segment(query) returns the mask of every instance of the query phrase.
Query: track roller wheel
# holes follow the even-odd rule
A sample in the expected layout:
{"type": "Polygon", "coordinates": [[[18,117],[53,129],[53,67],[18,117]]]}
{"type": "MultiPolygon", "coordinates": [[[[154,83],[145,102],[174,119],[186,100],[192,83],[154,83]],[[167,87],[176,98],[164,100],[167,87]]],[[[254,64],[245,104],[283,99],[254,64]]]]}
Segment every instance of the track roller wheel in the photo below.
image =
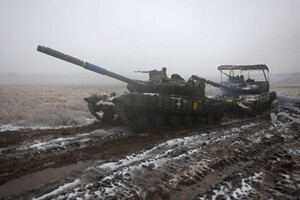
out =
{"type": "Polygon", "coordinates": [[[209,114],[206,118],[207,125],[208,124],[213,124],[214,122],[214,116],[211,114],[209,114]]]}
{"type": "Polygon", "coordinates": [[[170,121],[171,126],[177,128],[175,127],[179,127],[180,123],[180,118],[177,116],[173,116],[170,121]]]}
{"type": "Polygon", "coordinates": [[[165,124],[165,118],[162,116],[157,116],[154,120],[154,126],[157,128],[163,128],[165,124]]]}
{"type": "Polygon", "coordinates": [[[197,125],[200,125],[204,123],[204,119],[202,115],[200,115],[196,117],[195,121],[197,125]]]}
{"type": "Polygon", "coordinates": [[[184,125],[188,127],[191,126],[192,126],[193,122],[193,118],[189,115],[188,115],[184,117],[184,125]]]}
{"type": "Polygon", "coordinates": [[[137,127],[143,130],[147,129],[149,124],[148,118],[145,116],[139,116],[135,119],[135,123],[137,127]]]}

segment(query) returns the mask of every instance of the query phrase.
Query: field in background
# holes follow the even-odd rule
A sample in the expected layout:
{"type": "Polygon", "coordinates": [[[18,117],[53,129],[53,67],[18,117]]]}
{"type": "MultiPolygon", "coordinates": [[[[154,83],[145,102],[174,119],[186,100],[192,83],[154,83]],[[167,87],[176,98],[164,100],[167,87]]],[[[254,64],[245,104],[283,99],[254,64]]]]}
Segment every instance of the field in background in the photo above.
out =
{"type": "Polygon", "coordinates": [[[58,86],[54,85],[48,86],[41,86],[31,85],[29,86],[0,86],[0,125],[11,124],[17,126],[51,126],[74,125],[83,125],[92,117],[87,108],[87,103],[82,99],[93,93],[100,94],[108,94],[113,91],[120,93],[126,91],[126,87],[110,87],[88,86],[80,86],[62,85],[58,86]]]}
{"type": "Polygon", "coordinates": [[[286,97],[294,99],[296,99],[300,100],[300,86],[273,86],[275,87],[271,87],[270,90],[275,91],[276,91],[278,97],[279,96],[286,97]]]}

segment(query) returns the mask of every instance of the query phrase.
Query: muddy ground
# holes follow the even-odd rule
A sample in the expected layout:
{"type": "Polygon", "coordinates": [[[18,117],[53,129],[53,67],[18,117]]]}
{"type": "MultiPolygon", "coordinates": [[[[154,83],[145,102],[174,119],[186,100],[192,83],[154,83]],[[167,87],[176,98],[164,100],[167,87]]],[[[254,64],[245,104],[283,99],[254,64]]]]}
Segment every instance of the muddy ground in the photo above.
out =
{"type": "Polygon", "coordinates": [[[244,117],[240,119],[227,115],[220,124],[209,126],[197,127],[189,129],[155,131],[151,132],[137,133],[131,129],[118,124],[106,125],[95,123],[91,125],[58,129],[5,131],[0,134],[0,198],[5,199],[300,199],[300,100],[281,96],[278,100],[278,105],[277,109],[252,118],[244,117]]]}

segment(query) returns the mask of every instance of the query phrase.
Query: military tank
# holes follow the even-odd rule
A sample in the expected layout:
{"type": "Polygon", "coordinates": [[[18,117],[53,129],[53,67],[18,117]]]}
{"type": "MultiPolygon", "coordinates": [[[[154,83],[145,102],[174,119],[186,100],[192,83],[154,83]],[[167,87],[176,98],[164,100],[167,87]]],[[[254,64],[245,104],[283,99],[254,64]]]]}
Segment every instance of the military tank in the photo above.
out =
{"type": "Polygon", "coordinates": [[[261,114],[264,110],[268,109],[273,101],[276,100],[276,92],[273,91],[269,92],[269,70],[267,66],[263,64],[256,65],[222,65],[217,68],[221,73],[221,82],[220,84],[212,82],[213,81],[204,80],[205,82],[221,89],[223,93],[222,97],[226,103],[226,109],[228,112],[237,111],[235,112],[243,111],[249,114],[254,115],[261,114]],[[244,75],[248,78],[245,81],[244,75]],[[225,75],[226,79],[223,79],[223,75],[225,75]],[[255,80],[255,78],[260,79],[261,80],[255,80]]]}
{"type": "Polygon", "coordinates": [[[41,46],[37,46],[38,51],[63,60],[80,66],[86,69],[118,80],[127,83],[127,87],[130,92],[117,96],[113,95],[109,97],[106,95],[94,94],[84,99],[88,103],[88,107],[92,115],[102,122],[110,123],[118,118],[126,125],[138,130],[148,129],[153,127],[158,128],[162,128],[166,126],[177,127],[181,125],[190,126],[194,124],[199,124],[206,123],[211,124],[222,119],[224,111],[224,102],[216,99],[210,99],[205,96],[205,82],[193,76],[185,82],[179,75],[175,74],[168,78],[162,71],[153,70],[149,81],[134,80],[115,73],[103,68],[68,55],[47,47],[41,46]]]}

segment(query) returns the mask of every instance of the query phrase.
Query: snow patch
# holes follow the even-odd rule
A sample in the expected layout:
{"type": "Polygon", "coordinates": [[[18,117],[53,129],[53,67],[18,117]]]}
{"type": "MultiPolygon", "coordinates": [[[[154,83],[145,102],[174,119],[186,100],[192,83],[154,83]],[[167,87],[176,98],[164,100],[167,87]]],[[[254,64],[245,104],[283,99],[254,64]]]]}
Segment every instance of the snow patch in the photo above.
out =
{"type": "Polygon", "coordinates": [[[31,126],[21,126],[10,124],[5,124],[0,126],[0,132],[11,131],[18,131],[32,129],[30,130],[35,130],[39,129],[43,130],[48,129],[58,129],[74,127],[79,127],[88,125],[92,124],[97,120],[94,118],[77,118],[79,125],[74,126],[74,125],[55,126],[43,126],[39,125],[31,126]]]}
{"type": "Polygon", "coordinates": [[[55,195],[57,195],[62,192],[71,187],[73,187],[81,183],[80,179],[77,179],[73,181],[74,182],[63,184],[65,185],[61,186],[55,190],[52,191],[52,192],[45,194],[42,196],[37,198],[33,198],[33,200],[39,200],[46,199],[48,197],[55,195]]]}
{"type": "Polygon", "coordinates": [[[259,182],[262,178],[263,174],[262,172],[258,173],[255,173],[254,176],[251,176],[247,178],[243,178],[241,187],[235,188],[233,188],[232,184],[229,182],[225,182],[225,185],[220,186],[220,190],[213,190],[214,194],[211,199],[215,200],[217,199],[219,195],[223,195],[226,199],[232,199],[232,197],[235,199],[243,199],[243,197],[247,197],[250,193],[254,191],[254,189],[251,184],[251,183],[255,182],[259,182]]]}
{"type": "Polygon", "coordinates": [[[25,129],[25,127],[21,126],[15,126],[11,124],[4,124],[6,125],[1,125],[0,128],[0,132],[11,131],[17,131],[23,129],[25,129]]]}
{"type": "Polygon", "coordinates": [[[287,150],[289,154],[298,155],[300,155],[300,149],[298,148],[292,148],[294,149],[291,148],[287,150]]]}
{"type": "Polygon", "coordinates": [[[44,150],[56,147],[62,148],[66,148],[67,146],[68,145],[75,141],[77,141],[81,143],[85,143],[91,140],[90,138],[86,138],[86,136],[89,134],[78,134],[74,137],[61,137],[53,139],[47,141],[43,141],[37,140],[32,144],[31,144],[28,146],[24,146],[17,149],[19,151],[24,151],[30,149],[44,150]]]}

